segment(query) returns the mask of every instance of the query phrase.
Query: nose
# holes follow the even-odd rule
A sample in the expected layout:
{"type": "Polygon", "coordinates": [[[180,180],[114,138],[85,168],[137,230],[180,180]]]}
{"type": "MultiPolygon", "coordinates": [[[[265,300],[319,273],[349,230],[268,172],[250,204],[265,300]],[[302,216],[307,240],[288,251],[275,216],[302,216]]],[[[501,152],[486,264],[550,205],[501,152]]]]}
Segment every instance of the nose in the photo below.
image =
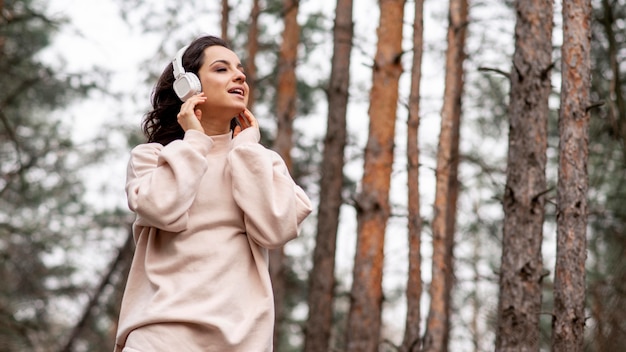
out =
{"type": "Polygon", "coordinates": [[[238,70],[237,69],[235,75],[234,79],[235,81],[243,83],[246,81],[246,76],[242,71],[238,70]]]}

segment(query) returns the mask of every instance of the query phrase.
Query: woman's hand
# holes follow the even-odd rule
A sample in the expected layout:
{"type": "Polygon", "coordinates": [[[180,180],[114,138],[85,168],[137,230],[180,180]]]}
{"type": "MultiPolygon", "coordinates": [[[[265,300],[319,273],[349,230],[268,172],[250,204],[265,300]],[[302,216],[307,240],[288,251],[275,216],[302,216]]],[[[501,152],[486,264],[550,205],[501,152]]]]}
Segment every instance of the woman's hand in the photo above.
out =
{"type": "Polygon", "coordinates": [[[254,128],[259,129],[258,122],[254,116],[251,111],[246,108],[244,111],[239,114],[236,118],[239,124],[234,128],[233,135],[235,137],[246,128],[254,128]]]}
{"type": "Polygon", "coordinates": [[[197,130],[203,133],[205,132],[200,122],[202,117],[202,113],[200,109],[196,109],[196,105],[203,103],[206,99],[203,92],[201,92],[191,97],[181,105],[180,111],[177,116],[177,120],[179,124],[185,132],[189,130],[197,130]]]}

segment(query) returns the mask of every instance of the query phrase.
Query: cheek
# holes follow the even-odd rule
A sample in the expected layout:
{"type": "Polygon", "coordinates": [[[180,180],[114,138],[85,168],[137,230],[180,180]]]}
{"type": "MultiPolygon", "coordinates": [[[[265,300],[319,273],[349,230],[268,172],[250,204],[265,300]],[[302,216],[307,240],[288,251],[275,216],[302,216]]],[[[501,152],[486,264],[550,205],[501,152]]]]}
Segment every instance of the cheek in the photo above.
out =
{"type": "Polygon", "coordinates": [[[203,91],[206,93],[212,89],[211,82],[207,80],[202,80],[201,83],[203,91]]]}
{"type": "Polygon", "coordinates": [[[208,90],[212,90],[216,89],[216,88],[219,83],[213,77],[209,76],[204,76],[201,80],[202,87],[205,88],[205,86],[208,90]]]}

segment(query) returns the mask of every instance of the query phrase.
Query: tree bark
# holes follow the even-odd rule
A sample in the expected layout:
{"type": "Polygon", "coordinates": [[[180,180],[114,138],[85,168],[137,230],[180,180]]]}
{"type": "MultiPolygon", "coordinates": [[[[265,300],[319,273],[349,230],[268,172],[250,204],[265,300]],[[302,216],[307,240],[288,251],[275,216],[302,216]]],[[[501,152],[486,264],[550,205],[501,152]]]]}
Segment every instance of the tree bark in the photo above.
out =
{"type": "MultiPolygon", "coordinates": [[[[293,120],[296,114],[296,104],[297,96],[296,77],[295,73],[297,60],[297,49],[300,38],[300,28],[297,19],[299,0],[283,0],[284,27],[278,61],[277,94],[276,108],[277,120],[277,131],[273,148],[281,155],[290,171],[292,167],[291,150],[293,146],[293,120]]],[[[286,284],[284,274],[284,248],[270,250],[269,256],[270,268],[270,274],[273,286],[275,307],[274,350],[280,346],[280,332],[282,323],[284,319],[284,311],[286,284]]]]}
{"type": "Polygon", "coordinates": [[[399,78],[402,72],[401,64],[403,19],[405,0],[380,0],[379,4],[380,8],[380,21],[377,31],[378,41],[373,70],[373,84],[370,92],[369,123],[369,131],[364,160],[364,172],[362,180],[362,190],[356,199],[358,233],[351,293],[351,304],[348,317],[347,338],[347,350],[360,352],[377,351],[380,336],[382,301],[382,273],[384,257],[384,236],[390,212],[389,199],[389,191],[392,166],[399,78]]]}
{"type": "Polygon", "coordinates": [[[283,9],[284,27],[278,61],[277,92],[276,108],[277,116],[277,133],[275,141],[274,148],[283,158],[290,170],[292,166],[291,151],[293,144],[293,120],[296,114],[297,87],[296,80],[297,49],[299,44],[300,36],[300,27],[297,21],[298,6],[299,0],[283,0],[283,9]]]}
{"type": "Polygon", "coordinates": [[[515,32],[515,50],[511,75],[509,145],[507,167],[507,176],[503,204],[505,217],[504,222],[501,265],[499,283],[500,294],[498,306],[496,340],[496,351],[539,351],[539,317],[541,306],[541,283],[543,272],[541,252],[545,197],[547,190],[545,171],[547,141],[548,101],[550,86],[553,16],[553,0],[516,0],[515,5],[517,17],[515,32]]]}
{"type": "Polygon", "coordinates": [[[305,332],[304,352],[330,351],[329,347],[333,314],[333,300],[335,284],[335,263],[336,241],[340,210],[342,203],[344,152],[347,137],[346,124],[347,105],[349,97],[350,62],[353,34],[353,0],[338,0],[335,13],[333,53],[330,80],[328,91],[328,120],[321,168],[320,195],[318,214],[316,246],[313,255],[313,270],[311,271],[308,301],[309,315],[305,332]]]}
{"type": "Polygon", "coordinates": [[[455,283],[454,266],[454,251],[456,227],[457,207],[460,188],[458,177],[458,172],[460,161],[460,136],[462,112],[462,97],[464,89],[464,77],[463,66],[466,58],[465,49],[468,21],[468,0],[461,0],[450,9],[451,19],[454,26],[448,29],[449,43],[453,44],[454,48],[448,50],[447,59],[447,65],[453,65],[452,70],[446,70],[446,82],[450,81],[453,87],[449,101],[444,99],[444,104],[451,104],[452,119],[451,158],[448,197],[448,204],[446,226],[446,260],[448,269],[445,283],[446,303],[446,327],[444,331],[444,337],[443,352],[448,350],[450,332],[451,326],[450,322],[452,311],[452,294],[455,283]]]}
{"type": "Polygon", "coordinates": [[[228,1],[229,0],[221,0],[221,21],[220,25],[221,29],[221,38],[227,42],[231,42],[228,34],[228,30],[230,19],[230,7],[228,1]]]}
{"type": "Polygon", "coordinates": [[[562,74],[561,97],[559,123],[559,171],[557,195],[557,251],[554,288],[554,312],[552,324],[552,352],[572,352],[583,351],[585,316],[585,266],[587,245],[586,234],[588,211],[587,193],[589,186],[587,168],[589,141],[589,115],[588,108],[590,99],[591,71],[590,51],[591,43],[591,0],[572,0],[563,3],[563,45],[561,50],[562,74]]]}
{"type": "Polygon", "coordinates": [[[423,44],[423,0],[415,0],[413,31],[413,56],[411,72],[411,82],[408,105],[407,138],[407,154],[408,222],[409,266],[406,292],[407,306],[407,315],[403,340],[399,352],[416,352],[421,349],[420,332],[421,309],[420,304],[422,292],[421,263],[421,240],[422,222],[420,212],[419,174],[419,137],[420,109],[420,90],[423,44]]]}
{"type": "Polygon", "coordinates": [[[466,0],[450,0],[449,5],[449,24],[447,36],[448,48],[446,54],[446,66],[444,98],[437,158],[435,202],[434,201],[433,237],[432,279],[429,292],[431,300],[424,339],[424,351],[447,351],[449,332],[449,320],[453,279],[453,249],[456,218],[456,206],[458,195],[458,182],[457,178],[459,161],[459,147],[461,112],[461,99],[463,88],[463,63],[465,58],[464,49],[466,33],[468,5],[466,0]]]}

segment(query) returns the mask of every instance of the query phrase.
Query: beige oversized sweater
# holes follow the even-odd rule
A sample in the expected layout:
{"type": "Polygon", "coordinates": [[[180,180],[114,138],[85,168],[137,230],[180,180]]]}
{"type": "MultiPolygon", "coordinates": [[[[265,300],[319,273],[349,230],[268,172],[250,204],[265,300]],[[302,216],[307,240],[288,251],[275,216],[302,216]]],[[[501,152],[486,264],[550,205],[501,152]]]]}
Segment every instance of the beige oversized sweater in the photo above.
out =
{"type": "Polygon", "coordinates": [[[244,352],[271,351],[274,316],[273,294],[268,269],[268,249],[279,247],[297,236],[300,223],[312,211],[310,200],[301,188],[295,184],[279,154],[260,146],[258,129],[247,128],[232,140],[230,134],[209,137],[197,131],[187,131],[183,140],[177,140],[165,146],[155,143],[142,144],[133,149],[128,167],[126,190],[130,209],[137,214],[133,228],[136,247],[120,313],[115,351],[163,352],[180,351],[240,351],[244,352]]]}

